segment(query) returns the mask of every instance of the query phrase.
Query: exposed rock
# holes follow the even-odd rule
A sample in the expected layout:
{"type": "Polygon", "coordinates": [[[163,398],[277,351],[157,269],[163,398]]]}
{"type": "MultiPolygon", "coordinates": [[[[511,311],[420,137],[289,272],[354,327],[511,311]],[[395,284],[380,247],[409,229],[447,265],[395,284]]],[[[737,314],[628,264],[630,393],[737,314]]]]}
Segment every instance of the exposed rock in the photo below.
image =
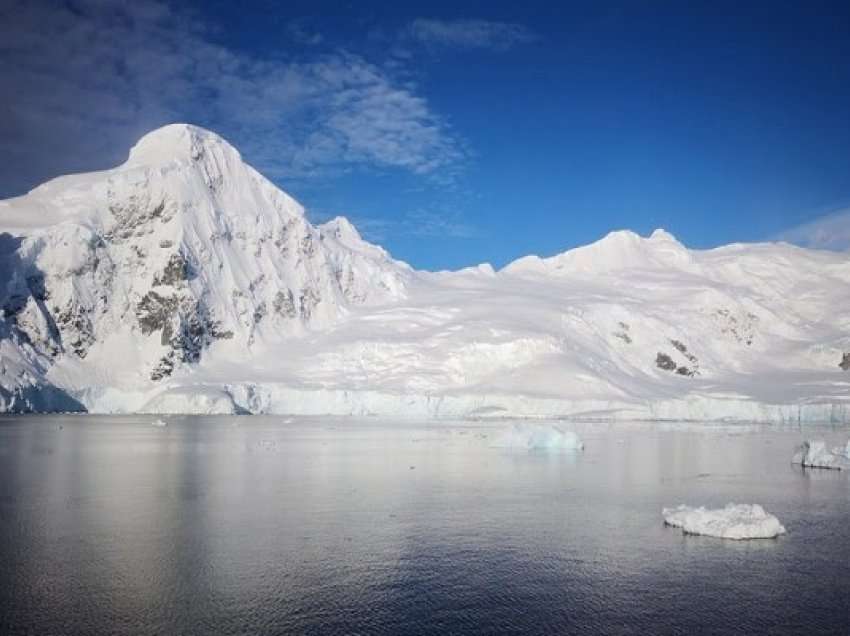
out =
{"type": "Polygon", "coordinates": [[[843,353],[842,360],[838,365],[842,370],[846,371],[850,371],[850,353],[843,353]]]}
{"type": "Polygon", "coordinates": [[[748,346],[752,345],[755,335],[759,320],[758,316],[750,312],[736,311],[726,308],[716,309],[714,313],[715,322],[719,326],[721,334],[729,336],[736,341],[748,346]]]}
{"type": "Polygon", "coordinates": [[[172,254],[161,275],[155,275],[153,285],[158,285],[175,286],[189,279],[191,271],[190,265],[187,259],[180,253],[172,254]]]}
{"type": "Polygon", "coordinates": [[[284,292],[278,291],[274,299],[273,306],[275,312],[280,315],[287,318],[295,318],[297,315],[297,311],[293,294],[291,290],[288,289],[284,292]]]}
{"type": "Polygon", "coordinates": [[[618,323],[620,330],[613,333],[614,337],[618,338],[627,344],[632,344],[632,338],[629,333],[631,327],[626,323],[621,321],[618,323]]]}
{"type": "Polygon", "coordinates": [[[683,343],[679,341],[674,339],[670,339],[670,343],[692,363],[697,363],[697,358],[693,354],[689,353],[687,347],[683,343]]]}
{"type": "Polygon", "coordinates": [[[302,288],[299,298],[299,309],[301,317],[306,321],[310,321],[314,310],[320,301],[321,299],[316,290],[311,287],[309,288],[302,288]]]}
{"type": "Polygon", "coordinates": [[[139,325],[143,334],[147,335],[156,331],[164,328],[172,315],[176,311],[179,301],[177,296],[164,297],[154,291],[150,291],[142,298],[137,307],[136,313],[139,325]]]}
{"type": "Polygon", "coordinates": [[[676,371],[677,366],[674,360],[668,355],[658,351],[655,363],[658,368],[667,371],[676,371]]]}
{"type": "Polygon", "coordinates": [[[694,367],[688,367],[684,365],[678,365],[670,355],[658,351],[655,364],[658,368],[667,371],[674,372],[679,375],[690,377],[698,374],[698,369],[694,367]]]}

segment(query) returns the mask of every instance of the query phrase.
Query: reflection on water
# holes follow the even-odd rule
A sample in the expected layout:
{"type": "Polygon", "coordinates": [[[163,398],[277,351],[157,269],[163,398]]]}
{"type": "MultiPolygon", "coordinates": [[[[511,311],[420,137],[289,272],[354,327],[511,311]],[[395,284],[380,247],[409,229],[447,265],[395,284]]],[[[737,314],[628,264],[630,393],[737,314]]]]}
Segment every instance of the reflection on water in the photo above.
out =
{"type": "Polygon", "coordinates": [[[168,427],[153,427],[149,417],[71,417],[0,418],[0,633],[440,633],[464,631],[479,633],[628,633],[639,632],[846,633],[850,622],[850,580],[845,559],[850,550],[850,474],[828,471],[804,471],[788,463],[794,445],[815,433],[838,445],[847,442],[848,430],[808,431],[735,426],[678,428],[647,425],[575,425],[587,445],[584,453],[511,452],[488,447],[494,425],[423,425],[338,419],[228,418],[170,418],[168,427]],[[775,541],[733,542],[686,536],[661,524],[660,508],[680,503],[719,506],[731,501],[762,504],[785,524],[789,534],[775,541]]]}

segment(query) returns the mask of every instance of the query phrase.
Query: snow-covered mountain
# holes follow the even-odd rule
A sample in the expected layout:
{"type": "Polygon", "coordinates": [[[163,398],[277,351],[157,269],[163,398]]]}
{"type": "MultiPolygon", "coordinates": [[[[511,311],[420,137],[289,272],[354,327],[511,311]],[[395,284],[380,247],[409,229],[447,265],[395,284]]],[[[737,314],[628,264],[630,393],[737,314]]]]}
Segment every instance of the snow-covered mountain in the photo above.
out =
{"type": "Polygon", "coordinates": [[[689,250],[661,229],[646,239],[626,230],[551,258],[525,257],[496,272],[488,264],[455,272],[417,272],[362,239],[344,218],[312,227],[300,205],[241,161],[239,153],[215,134],[187,125],[171,125],[148,134],[132,149],[126,164],[105,172],[61,177],[0,206],[0,411],[88,409],[97,412],[246,412],[375,414],[424,417],[516,416],[850,421],[850,256],[777,244],[732,245],[707,251],[689,250]]]}
{"type": "Polygon", "coordinates": [[[1,337],[0,406],[7,409],[60,408],[56,387],[88,405],[85,396],[111,386],[144,389],[152,382],[157,385],[214,351],[225,357],[244,357],[264,341],[283,341],[326,328],[343,317],[352,306],[403,299],[411,268],[390,258],[382,249],[364,242],[347,220],[340,218],[315,228],[306,220],[303,208],[242,161],[238,152],[217,135],[189,125],[171,125],[146,135],[130,152],[127,162],[112,171],[56,178],[22,197],[0,203],[3,320],[1,337]]]}

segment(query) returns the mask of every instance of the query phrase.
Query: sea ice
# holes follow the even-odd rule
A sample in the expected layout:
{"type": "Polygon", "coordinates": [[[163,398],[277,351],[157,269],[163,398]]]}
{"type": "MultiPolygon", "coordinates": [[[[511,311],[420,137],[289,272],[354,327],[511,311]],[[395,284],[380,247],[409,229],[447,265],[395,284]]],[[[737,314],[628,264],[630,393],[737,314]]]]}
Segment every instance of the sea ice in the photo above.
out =
{"type": "Polygon", "coordinates": [[[694,508],[684,505],[673,508],[664,508],[662,512],[666,525],[681,528],[684,533],[702,535],[735,540],[773,538],[785,533],[785,529],[774,515],[769,514],[759,504],[729,504],[721,509],[694,508]]]}
{"type": "Polygon", "coordinates": [[[843,448],[839,447],[831,451],[828,449],[824,440],[807,440],[796,450],[792,458],[792,464],[800,464],[806,467],[822,468],[829,469],[850,469],[850,456],[846,455],[850,448],[843,448]]]}
{"type": "Polygon", "coordinates": [[[583,450],[584,444],[573,431],[565,431],[556,426],[521,423],[516,423],[495,437],[491,444],[492,447],[534,450],[583,450]]]}

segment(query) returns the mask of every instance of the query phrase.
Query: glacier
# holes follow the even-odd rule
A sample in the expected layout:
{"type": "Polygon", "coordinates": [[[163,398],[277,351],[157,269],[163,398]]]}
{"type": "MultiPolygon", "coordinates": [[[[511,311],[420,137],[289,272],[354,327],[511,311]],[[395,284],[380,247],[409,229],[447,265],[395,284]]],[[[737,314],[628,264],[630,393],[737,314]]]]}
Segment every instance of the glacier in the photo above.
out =
{"type": "Polygon", "coordinates": [[[720,509],[697,508],[681,505],[675,508],[664,508],[662,512],[665,524],[682,529],[683,533],[708,536],[719,538],[738,540],[774,538],[785,533],[786,529],[774,515],[767,513],[759,504],[735,504],[731,503],[720,509]]]}
{"type": "Polygon", "coordinates": [[[604,420],[748,420],[758,422],[850,422],[850,265],[848,254],[809,250],[782,243],[736,244],[705,250],[688,249],[663,229],[646,236],[619,230],[592,244],[546,258],[526,256],[498,270],[486,264],[455,271],[419,272],[363,238],[344,217],[314,226],[300,204],[244,162],[238,151],[215,133],[187,124],[173,124],[148,133],[130,151],[126,163],[107,171],[59,177],[0,205],[0,412],[87,411],[97,413],[261,413],[361,415],[450,419],[521,418],[604,420]]]}

